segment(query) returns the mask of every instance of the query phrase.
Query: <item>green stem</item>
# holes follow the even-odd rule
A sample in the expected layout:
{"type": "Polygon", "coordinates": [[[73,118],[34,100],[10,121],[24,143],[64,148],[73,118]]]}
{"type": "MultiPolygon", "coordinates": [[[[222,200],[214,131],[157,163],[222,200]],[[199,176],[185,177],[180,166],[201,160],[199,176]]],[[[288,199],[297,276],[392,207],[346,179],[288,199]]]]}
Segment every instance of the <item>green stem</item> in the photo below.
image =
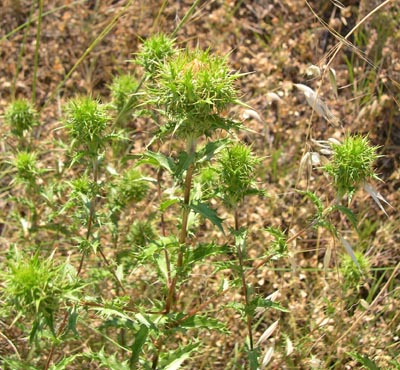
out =
{"type": "MultiPolygon", "coordinates": [[[[164,248],[164,256],[166,264],[167,274],[167,286],[169,287],[171,283],[171,265],[169,255],[167,248],[164,248]]],[[[162,198],[162,188],[161,190],[162,175],[163,171],[161,167],[158,171],[157,176],[157,192],[159,201],[161,202],[162,198]]],[[[161,216],[161,224],[162,236],[166,238],[166,227],[164,214],[162,211],[161,216]]]]}
{"type": "MultiPolygon", "coordinates": [[[[244,272],[244,261],[242,251],[242,245],[239,243],[236,244],[237,250],[240,270],[239,268],[240,277],[242,282],[242,289],[245,301],[246,308],[249,307],[250,301],[249,292],[247,287],[246,276],[244,272]]],[[[252,315],[248,313],[246,319],[250,345],[250,351],[253,351],[254,347],[254,344],[252,332],[252,315]]],[[[234,213],[235,231],[238,232],[239,230],[239,215],[237,207],[235,207],[234,213]]]]}
{"type": "MultiPolygon", "coordinates": [[[[188,223],[188,219],[190,211],[189,206],[192,181],[194,169],[194,163],[191,163],[188,168],[186,172],[184,187],[184,197],[182,213],[182,223],[179,238],[180,249],[178,255],[175,275],[170,284],[166,302],[165,312],[168,313],[170,312],[173,304],[176,304],[176,286],[182,267],[183,263],[183,259],[186,248],[187,231],[188,223]]],[[[187,151],[189,156],[194,155],[196,150],[196,146],[197,142],[195,137],[189,137],[187,144],[187,151]]]]}

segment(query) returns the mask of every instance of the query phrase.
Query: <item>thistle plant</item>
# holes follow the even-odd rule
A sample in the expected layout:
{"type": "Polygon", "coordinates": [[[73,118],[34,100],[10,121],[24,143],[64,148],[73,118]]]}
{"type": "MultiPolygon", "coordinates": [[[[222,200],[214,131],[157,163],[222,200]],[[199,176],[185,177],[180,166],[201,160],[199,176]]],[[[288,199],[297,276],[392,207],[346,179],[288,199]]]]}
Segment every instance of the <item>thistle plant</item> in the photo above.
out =
{"type": "Polygon", "coordinates": [[[109,141],[111,137],[108,131],[108,124],[110,120],[109,115],[108,117],[106,106],[101,104],[97,101],[89,97],[79,97],[70,101],[66,108],[67,117],[66,118],[66,127],[72,139],[71,146],[77,150],[78,156],[76,159],[84,155],[88,156],[88,157],[97,159],[105,145],[109,141]]]}
{"type": "Polygon", "coordinates": [[[37,113],[35,109],[30,102],[24,99],[18,99],[11,103],[8,107],[5,112],[5,121],[9,126],[13,134],[21,139],[26,131],[30,131],[38,123],[37,118],[37,113]]]}
{"type": "Polygon", "coordinates": [[[247,284],[245,272],[246,248],[246,242],[247,232],[246,228],[241,228],[239,222],[239,207],[242,203],[247,195],[261,193],[255,186],[255,179],[256,167],[261,161],[252,155],[251,149],[243,144],[238,143],[227,147],[221,153],[218,159],[218,164],[220,191],[223,200],[226,206],[234,212],[234,229],[230,229],[234,238],[239,264],[238,272],[240,277],[245,303],[244,313],[246,317],[249,343],[249,361],[251,369],[257,368],[257,361],[251,360],[257,357],[254,345],[252,329],[252,321],[254,312],[251,295],[251,288],[247,284]]]}
{"type": "Polygon", "coordinates": [[[364,279],[368,278],[370,274],[371,268],[371,264],[368,258],[363,253],[356,251],[355,253],[355,257],[357,261],[357,264],[355,263],[350,255],[343,255],[341,261],[339,270],[343,279],[343,286],[344,290],[351,288],[355,289],[358,291],[364,279]]]}
{"type": "Polygon", "coordinates": [[[161,66],[157,85],[151,90],[154,103],[162,109],[168,119],[166,130],[180,137],[196,139],[202,135],[210,136],[213,131],[220,128],[228,130],[235,127],[235,123],[220,116],[228,104],[239,103],[234,82],[240,75],[230,72],[227,63],[226,58],[210,55],[209,51],[204,51],[197,49],[180,51],[161,66]]]}
{"type": "Polygon", "coordinates": [[[351,199],[355,191],[365,183],[372,179],[380,180],[373,169],[373,164],[378,157],[377,152],[378,148],[370,145],[368,137],[354,136],[347,135],[341,144],[332,144],[331,146],[333,153],[330,162],[323,167],[326,172],[333,178],[333,185],[337,192],[338,199],[342,199],[346,194],[351,199]]]}
{"type": "Polygon", "coordinates": [[[251,152],[251,148],[239,143],[237,143],[224,149],[218,159],[219,167],[218,167],[220,187],[220,191],[225,205],[229,208],[235,210],[244,200],[247,195],[256,194],[260,193],[258,189],[255,186],[255,172],[256,166],[260,163],[260,159],[253,156],[251,152]]]}
{"type": "Polygon", "coordinates": [[[50,255],[47,259],[40,259],[38,251],[31,256],[22,253],[15,247],[12,253],[11,253],[5,270],[0,273],[4,286],[1,296],[3,304],[2,313],[8,316],[10,313],[9,308],[16,315],[14,322],[18,321],[22,317],[28,318],[32,324],[30,332],[30,340],[32,341],[40,330],[44,327],[49,328],[54,335],[55,329],[54,319],[59,309],[69,301],[73,301],[78,299],[80,287],[80,283],[75,277],[75,271],[69,263],[61,264],[56,264],[54,258],[54,253],[50,255]]]}
{"type": "MultiPolygon", "coordinates": [[[[181,228],[178,240],[181,245],[186,245],[188,221],[190,210],[192,179],[196,164],[196,153],[198,139],[203,136],[210,136],[216,129],[223,129],[228,130],[235,126],[231,120],[223,118],[221,114],[228,105],[238,101],[234,81],[240,76],[230,72],[225,58],[210,55],[209,51],[193,50],[172,51],[172,44],[162,36],[158,36],[143,46],[143,51],[138,55],[139,64],[143,65],[148,73],[154,73],[154,80],[148,85],[149,99],[167,119],[167,123],[160,128],[159,136],[163,137],[168,134],[175,134],[186,142],[186,150],[181,156],[184,160],[184,168],[178,163],[176,168],[181,173],[185,172],[181,228]],[[153,62],[146,60],[150,57],[157,59],[153,62]],[[161,57],[165,59],[163,63],[159,62],[161,57]]],[[[170,310],[175,299],[175,291],[178,275],[176,275],[170,285],[166,306],[166,312],[170,310]]],[[[177,270],[181,270],[183,261],[184,249],[178,253],[177,270]]]]}
{"type": "Polygon", "coordinates": [[[37,156],[35,152],[19,151],[16,155],[12,162],[13,166],[15,167],[16,171],[15,181],[21,183],[25,184],[28,188],[32,189],[37,187],[37,180],[42,172],[38,167],[37,160],[37,156]]]}
{"type": "Polygon", "coordinates": [[[135,246],[143,247],[147,244],[152,240],[156,238],[156,233],[153,226],[151,222],[147,220],[143,221],[138,220],[134,222],[131,226],[127,235],[128,242],[135,246]]]}
{"type": "Polygon", "coordinates": [[[136,57],[135,62],[143,67],[145,71],[146,77],[153,81],[157,76],[157,74],[164,62],[165,61],[177,52],[175,45],[175,40],[164,34],[156,34],[145,40],[142,45],[139,52],[136,57]]]}
{"type": "Polygon", "coordinates": [[[137,94],[136,94],[140,84],[132,75],[128,74],[121,74],[123,75],[116,76],[109,87],[111,94],[112,99],[111,101],[111,105],[115,110],[117,112],[117,116],[115,120],[115,125],[125,127],[133,113],[134,109],[138,102],[138,98],[137,94]]]}
{"type": "MultiPolygon", "coordinates": [[[[140,162],[156,166],[158,170],[158,194],[162,209],[161,217],[162,237],[158,242],[154,241],[149,248],[158,255],[164,254],[164,262],[157,258],[158,269],[164,273],[167,289],[164,313],[170,316],[179,314],[177,288],[189,270],[187,262],[191,254],[188,234],[192,212],[200,214],[222,229],[221,221],[207,204],[201,203],[199,199],[195,199],[192,190],[194,176],[202,165],[211,160],[215,153],[226,144],[226,140],[210,141],[198,149],[204,138],[212,138],[215,132],[222,129],[227,131],[240,126],[235,122],[222,116],[229,104],[238,102],[235,81],[240,74],[230,72],[226,58],[211,55],[209,51],[196,50],[178,50],[171,39],[163,35],[156,35],[145,42],[137,56],[137,64],[144,66],[146,79],[145,87],[148,97],[147,103],[155,107],[158,130],[156,137],[162,140],[178,137],[185,144],[185,148],[174,158],[158,153],[147,151],[140,162]],[[163,211],[171,204],[176,204],[176,200],[162,202],[162,172],[168,172],[182,191],[180,200],[181,212],[178,237],[167,236],[163,211]],[[161,120],[165,116],[165,124],[161,120]]],[[[177,323],[172,322],[170,327],[159,340],[151,366],[155,369],[161,360],[161,348],[177,323]]]]}

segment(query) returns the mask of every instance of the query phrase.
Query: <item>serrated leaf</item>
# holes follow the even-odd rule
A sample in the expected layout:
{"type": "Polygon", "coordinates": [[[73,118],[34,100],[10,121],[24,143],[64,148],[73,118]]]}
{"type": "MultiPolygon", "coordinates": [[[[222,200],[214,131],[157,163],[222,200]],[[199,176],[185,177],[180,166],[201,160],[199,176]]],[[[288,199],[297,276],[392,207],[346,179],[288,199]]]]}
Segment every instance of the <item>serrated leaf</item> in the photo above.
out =
{"type": "Polygon", "coordinates": [[[173,173],[173,174],[176,178],[180,178],[182,176],[183,172],[187,170],[192,163],[194,162],[195,157],[195,153],[191,153],[189,154],[185,152],[181,151],[183,152],[180,152],[178,158],[178,162],[173,173]]]}
{"type": "Polygon", "coordinates": [[[139,160],[136,164],[136,166],[143,164],[148,164],[152,165],[156,167],[160,167],[166,170],[170,173],[174,173],[175,169],[175,164],[172,158],[166,156],[161,153],[157,152],[148,151],[143,154],[142,159],[139,160]]]}
{"type": "Polygon", "coordinates": [[[207,143],[197,154],[198,160],[197,158],[197,163],[200,163],[211,160],[215,154],[225,147],[228,142],[228,139],[220,139],[222,140],[218,140],[211,142],[207,143]]]}
{"type": "Polygon", "coordinates": [[[355,214],[348,208],[344,206],[337,204],[335,205],[334,205],[332,209],[337,209],[337,210],[345,215],[351,223],[357,232],[358,232],[357,222],[355,214]]]}
{"type": "Polygon", "coordinates": [[[173,205],[180,202],[179,198],[172,198],[174,199],[169,199],[161,203],[159,207],[160,211],[163,212],[168,208],[173,205]]]}
{"type": "Polygon", "coordinates": [[[318,212],[318,216],[321,216],[323,212],[324,208],[323,204],[319,197],[314,193],[310,191],[298,191],[305,196],[309,199],[310,199],[312,203],[316,206],[318,212]]]}
{"type": "Polygon", "coordinates": [[[180,327],[185,328],[204,328],[210,330],[214,329],[226,334],[229,334],[229,331],[224,323],[214,318],[208,317],[206,316],[194,315],[185,320],[180,323],[180,327]]]}
{"type": "Polygon", "coordinates": [[[209,243],[211,244],[201,244],[197,246],[193,249],[187,254],[186,264],[189,265],[196,262],[203,261],[209,256],[220,254],[225,254],[229,252],[231,250],[226,245],[220,246],[219,246],[214,243],[209,243]]]}
{"type": "Polygon", "coordinates": [[[223,219],[218,216],[215,210],[214,210],[207,205],[207,204],[199,202],[195,202],[197,203],[191,203],[189,206],[190,210],[191,209],[195,212],[201,215],[210,221],[223,233],[224,233],[224,230],[222,225],[223,219]]]}
{"type": "Polygon", "coordinates": [[[121,362],[121,360],[117,359],[115,354],[113,355],[106,355],[104,352],[104,348],[101,349],[101,350],[95,353],[91,353],[91,357],[98,360],[102,366],[110,370],[130,370],[130,368],[128,364],[128,361],[121,362]]]}
{"type": "Polygon", "coordinates": [[[173,360],[162,367],[165,370],[178,370],[185,360],[189,358],[190,354],[199,347],[200,343],[193,343],[195,344],[190,344],[184,347],[182,347],[175,351],[172,355],[170,360],[173,360]]]}
{"type": "Polygon", "coordinates": [[[134,368],[137,363],[139,359],[140,354],[144,345],[146,342],[149,333],[149,329],[146,325],[142,325],[138,332],[136,333],[134,342],[132,346],[131,345],[132,354],[129,360],[129,364],[131,369],[134,368]]]}
{"type": "Polygon", "coordinates": [[[77,354],[75,355],[69,356],[64,358],[56,364],[51,365],[49,369],[50,370],[65,370],[67,367],[67,365],[71,364],[76,358],[81,356],[83,355],[77,354]]]}
{"type": "Polygon", "coordinates": [[[369,370],[381,370],[381,368],[380,367],[376,365],[376,363],[369,359],[366,355],[364,356],[360,355],[360,354],[349,352],[348,354],[363,365],[363,367],[364,367],[369,370]]]}

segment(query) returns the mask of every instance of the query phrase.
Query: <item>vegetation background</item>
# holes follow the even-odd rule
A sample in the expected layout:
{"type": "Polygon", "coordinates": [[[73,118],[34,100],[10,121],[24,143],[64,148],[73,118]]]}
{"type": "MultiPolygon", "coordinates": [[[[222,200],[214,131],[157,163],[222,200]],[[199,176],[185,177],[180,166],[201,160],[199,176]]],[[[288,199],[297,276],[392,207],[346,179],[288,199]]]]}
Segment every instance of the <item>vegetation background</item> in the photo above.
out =
{"type": "MultiPolygon", "coordinates": [[[[400,89],[400,8],[397,1],[360,0],[338,1],[262,0],[245,1],[206,0],[199,2],[175,36],[179,47],[198,47],[226,57],[231,69],[244,74],[237,82],[241,100],[249,107],[234,106],[225,114],[243,121],[247,129],[238,135],[263,160],[255,173],[258,186],[267,195],[248,197],[240,209],[240,220],[248,229],[248,269],[256,268],[249,280],[257,294],[266,297],[276,292],[274,298],[285,311],[269,310],[254,326],[256,340],[278,319],[279,324],[263,344],[262,355],[271,369],[350,369],[365,368],[400,369],[400,292],[399,288],[400,222],[398,214],[400,174],[400,89]],[[334,197],[330,179],[318,168],[309,173],[303,159],[306,152],[316,152],[316,140],[344,139],[346,133],[368,135],[370,142],[379,148],[375,169],[381,180],[373,184],[391,206],[385,205],[387,215],[363,189],[355,194],[350,208],[356,213],[358,233],[342,213],[329,220],[339,226],[358,255],[367,258],[367,273],[356,277],[346,274],[346,251],[342,244],[321,229],[310,228],[290,243],[285,257],[259,265],[259,259],[271,246],[274,238],[263,231],[270,226],[286,231],[289,238],[304,229],[315,214],[315,204],[298,191],[310,189],[325,201],[334,197]],[[320,94],[341,125],[333,125],[313,112],[303,93],[295,84],[307,85],[320,94]],[[335,80],[327,74],[315,75],[328,64],[336,73],[335,80]],[[341,41],[340,51],[334,47],[341,41]]],[[[4,0],[0,2],[0,129],[1,133],[0,234],[0,264],[5,272],[12,248],[27,252],[33,244],[41,246],[41,257],[70,262],[78,269],[81,254],[66,235],[45,227],[32,232],[27,224],[30,212],[21,202],[21,198],[30,198],[25,189],[15,182],[15,172],[10,164],[20,142],[11,136],[4,118],[7,107],[16,97],[32,100],[40,113],[30,144],[38,153],[40,171],[46,172],[63,165],[68,141],[63,121],[65,104],[76,95],[87,95],[107,101],[111,99],[109,86],[117,74],[129,73],[140,79],[142,68],[131,62],[143,41],[158,32],[172,34],[193,5],[193,1],[111,1],[46,1],[40,17],[40,1],[4,0]],[[38,37],[38,18],[41,23],[38,37]]],[[[31,345],[28,328],[5,315],[0,321],[0,362],[15,369],[45,368],[47,359],[60,364],[65,355],[72,361],[56,368],[79,369],[121,368],[127,357],[115,343],[116,334],[103,323],[110,319],[89,310],[86,319],[75,323],[78,336],[61,345],[48,334],[41,337],[41,344],[31,345]],[[82,357],[70,357],[78,353],[92,354],[82,357]]],[[[248,369],[244,349],[248,328],[238,312],[226,306],[243,298],[239,288],[230,290],[211,303],[208,309],[230,329],[229,336],[223,331],[200,332],[204,345],[179,364],[186,369],[248,369]]],[[[110,234],[102,236],[102,256],[92,254],[86,258],[83,281],[98,281],[91,293],[107,301],[118,295],[118,284],[111,282],[107,261],[114,267],[116,255],[110,234]]],[[[206,262],[193,269],[189,289],[185,291],[184,306],[188,309],[219,290],[221,281],[206,262]]],[[[127,122],[130,156],[142,154],[151,139],[154,121],[143,114],[127,122]]],[[[131,223],[151,216],[157,207],[156,188],[151,184],[153,194],[123,214],[122,233],[128,234],[131,223]]],[[[153,271],[140,266],[126,275],[141,281],[133,291],[151,301],[153,292],[159,289],[153,271]]],[[[208,222],[203,222],[197,238],[223,244],[225,237],[208,222]]],[[[66,178],[60,180],[60,189],[52,189],[63,205],[67,204],[69,193],[63,188],[66,178]]],[[[190,343],[191,330],[175,334],[179,340],[190,343]]],[[[232,227],[234,219],[222,208],[218,214],[232,227]]],[[[54,318],[58,328],[64,316],[61,310],[54,318]]],[[[3,275],[0,280],[2,290],[7,286],[3,275]]],[[[172,227],[174,220],[167,215],[167,224],[172,227]]],[[[74,229],[65,218],[65,227],[74,229]]]]}

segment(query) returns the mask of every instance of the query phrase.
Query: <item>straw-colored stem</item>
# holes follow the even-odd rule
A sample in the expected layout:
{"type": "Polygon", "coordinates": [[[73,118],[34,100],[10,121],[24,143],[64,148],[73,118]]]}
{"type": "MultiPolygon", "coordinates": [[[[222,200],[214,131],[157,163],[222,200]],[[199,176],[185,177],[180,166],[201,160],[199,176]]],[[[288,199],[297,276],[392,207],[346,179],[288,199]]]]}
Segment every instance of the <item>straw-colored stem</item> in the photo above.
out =
{"type": "Polygon", "coordinates": [[[37,81],[37,75],[39,60],[40,41],[41,33],[42,18],[43,10],[43,0],[38,0],[39,10],[38,18],[37,22],[36,41],[34,59],[33,79],[32,86],[32,102],[34,105],[36,101],[37,81]]]}

